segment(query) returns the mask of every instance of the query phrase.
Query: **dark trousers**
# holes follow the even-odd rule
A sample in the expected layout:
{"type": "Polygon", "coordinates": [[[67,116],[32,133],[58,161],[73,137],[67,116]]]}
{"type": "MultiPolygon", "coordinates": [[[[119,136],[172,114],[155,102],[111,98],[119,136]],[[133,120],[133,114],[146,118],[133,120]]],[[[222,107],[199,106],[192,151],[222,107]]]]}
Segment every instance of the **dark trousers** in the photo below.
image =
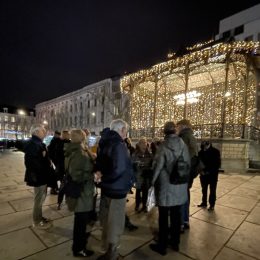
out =
{"type": "Polygon", "coordinates": [[[170,235],[170,241],[171,245],[179,245],[180,241],[180,237],[181,217],[181,210],[180,212],[181,206],[179,205],[177,206],[167,207],[163,207],[159,206],[159,229],[158,246],[163,250],[167,248],[168,242],[168,238],[170,235]],[[169,215],[170,213],[170,230],[169,228],[168,221],[169,215]]]}
{"type": "Polygon", "coordinates": [[[148,191],[147,187],[144,187],[144,184],[141,189],[136,189],[136,208],[140,208],[139,207],[142,201],[142,207],[145,208],[146,206],[146,204],[148,196],[148,191]]]}
{"type": "Polygon", "coordinates": [[[75,212],[74,217],[74,223],[73,236],[73,240],[72,251],[75,253],[77,253],[86,248],[87,240],[87,236],[88,238],[86,231],[87,224],[90,222],[90,212],[75,212]]]}
{"type": "Polygon", "coordinates": [[[213,207],[215,206],[216,196],[216,190],[217,186],[218,176],[202,175],[201,174],[200,179],[202,190],[202,203],[205,205],[207,205],[207,199],[208,185],[209,187],[210,192],[209,197],[209,203],[211,207],[213,207]]]}
{"type": "Polygon", "coordinates": [[[58,195],[58,199],[57,203],[60,204],[62,203],[65,195],[64,182],[64,180],[62,180],[59,191],[58,195]]]}

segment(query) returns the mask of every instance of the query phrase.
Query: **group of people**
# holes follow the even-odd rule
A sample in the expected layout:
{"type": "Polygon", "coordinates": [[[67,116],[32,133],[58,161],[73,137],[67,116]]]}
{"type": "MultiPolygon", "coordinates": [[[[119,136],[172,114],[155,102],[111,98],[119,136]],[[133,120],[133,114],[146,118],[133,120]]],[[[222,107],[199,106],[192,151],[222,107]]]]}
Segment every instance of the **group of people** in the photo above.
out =
{"type": "Polygon", "coordinates": [[[60,209],[64,194],[63,190],[65,177],[69,175],[74,182],[81,185],[80,196],[76,199],[65,196],[68,207],[74,211],[73,241],[72,250],[74,256],[85,257],[91,256],[94,252],[86,248],[89,234],[86,230],[87,225],[92,221],[95,204],[96,185],[101,189],[101,196],[99,218],[102,229],[102,247],[105,253],[97,259],[117,259],[120,236],[124,233],[125,223],[130,221],[125,212],[127,194],[132,191],[132,186],[136,187],[135,200],[135,212],[147,212],[146,204],[149,188],[153,186],[155,191],[156,206],[158,207],[159,217],[158,223],[159,229],[157,242],[149,245],[152,250],[162,255],[166,255],[169,245],[174,251],[179,251],[180,233],[189,228],[189,210],[190,190],[194,179],[200,171],[200,177],[202,188],[202,201],[199,207],[207,207],[207,190],[210,185],[209,210],[214,210],[216,198],[216,190],[220,160],[220,152],[212,146],[210,142],[202,142],[200,151],[198,153],[197,144],[189,121],[185,119],[180,121],[176,124],[172,122],[166,122],[163,129],[165,137],[163,141],[157,138],[149,145],[145,137],[140,138],[134,149],[129,138],[127,138],[128,126],[125,121],[119,119],[111,121],[110,128],[103,129],[95,154],[90,150],[86,143],[86,132],[80,129],[75,129],[70,132],[66,131],[58,132],[47,149],[43,142],[46,132],[42,125],[36,125],[31,128],[32,137],[25,147],[25,182],[34,189],[33,227],[45,229],[51,227],[51,221],[42,215],[42,206],[46,196],[51,171],[54,167],[61,185],[52,186],[51,194],[58,194],[58,209],[60,209]],[[183,182],[172,182],[171,177],[175,164],[179,166],[177,171],[181,172],[190,177],[183,182]],[[170,215],[170,226],[168,221],[170,215]]]}

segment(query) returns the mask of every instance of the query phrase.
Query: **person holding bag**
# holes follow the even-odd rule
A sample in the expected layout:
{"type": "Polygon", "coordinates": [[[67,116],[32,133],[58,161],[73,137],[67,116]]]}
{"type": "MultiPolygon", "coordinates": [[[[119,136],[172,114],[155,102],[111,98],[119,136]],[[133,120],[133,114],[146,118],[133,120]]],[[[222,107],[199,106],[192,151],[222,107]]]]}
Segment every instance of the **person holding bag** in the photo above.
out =
{"type": "Polygon", "coordinates": [[[78,198],[72,197],[66,195],[66,202],[70,210],[74,211],[73,245],[72,246],[73,255],[76,257],[87,257],[93,255],[94,251],[86,249],[87,240],[87,236],[86,231],[87,224],[91,222],[91,215],[93,211],[94,199],[95,186],[94,184],[93,161],[85,150],[86,135],[83,131],[79,129],[71,130],[71,143],[67,143],[64,145],[65,155],[65,168],[66,172],[74,183],[78,184],[81,188],[80,196],[78,198]]]}
{"type": "Polygon", "coordinates": [[[150,244],[150,248],[154,251],[162,255],[166,255],[167,253],[168,241],[173,250],[179,251],[181,216],[181,207],[188,199],[187,191],[190,167],[190,158],[187,146],[185,144],[181,138],[177,136],[174,122],[165,122],[164,129],[165,139],[161,144],[155,155],[153,165],[154,172],[152,182],[153,187],[154,185],[156,204],[159,210],[159,235],[157,244],[150,244]],[[168,225],[168,218],[170,212],[170,229],[168,225]],[[170,240],[168,240],[168,233],[170,236],[170,240]],[[175,167],[176,163],[178,167],[175,167]]]}

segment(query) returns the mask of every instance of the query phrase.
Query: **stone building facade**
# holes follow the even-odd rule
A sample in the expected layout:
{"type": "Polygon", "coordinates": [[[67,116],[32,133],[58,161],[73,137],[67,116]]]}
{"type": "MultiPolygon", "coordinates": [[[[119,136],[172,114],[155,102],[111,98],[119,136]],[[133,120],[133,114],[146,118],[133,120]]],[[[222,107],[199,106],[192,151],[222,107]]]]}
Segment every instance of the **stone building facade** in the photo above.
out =
{"type": "Polygon", "coordinates": [[[34,112],[32,111],[28,111],[24,110],[5,107],[4,106],[1,110],[0,115],[0,139],[12,139],[10,140],[24,139],[30,137],[30,131],[31,125],[35,123],[35,119],[34,112]]]}
{"type": "Polygon", "coordinates": [[[120,117],[123,117],[124,109],[126,109],[125,102],[126,101],[120,92],[120,81],[117,79],[113,79],[109,78],[93,84],[88,85],[83,88],[53,99],[40,103],[36,105],[36,116],[37,122],[45,124],[50,134],[52,134],[56,129],[60,131],[64,129],[81,128],[81,129],[88,128],[93,134],[98,135],[104,127],[108,127],[112,119],[120,117]]]}

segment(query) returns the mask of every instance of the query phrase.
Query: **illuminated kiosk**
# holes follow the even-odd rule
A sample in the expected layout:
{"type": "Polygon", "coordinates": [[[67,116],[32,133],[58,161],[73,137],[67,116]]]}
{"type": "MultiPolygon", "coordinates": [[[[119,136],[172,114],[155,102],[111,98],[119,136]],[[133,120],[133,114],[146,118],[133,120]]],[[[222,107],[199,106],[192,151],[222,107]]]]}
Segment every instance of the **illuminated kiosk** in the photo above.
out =
{"type": "Polygon", "coordinates": [[[129,98],[129,109],[128,120],[130,124],[132,138],[138,138],[144,136],[151,138],[162,135],[161,128],[165,122],[171,120],[178,121],[185,118],[190,120],[199,142],[203,139],[210,139],[221,152],[222,156],[222,169],[227,170],[235,169],[243,171],[249,167],[249,161],[253,163],[260,162],[260,83],[259,42],[237,42],[218,43],[210,42],[196,45],[187,49],[187,54],[180,57],[173,56],[170,60],[156,65],[148,69],[138,71],[122,77],[120,84],[122,92],[129,98]]]}

